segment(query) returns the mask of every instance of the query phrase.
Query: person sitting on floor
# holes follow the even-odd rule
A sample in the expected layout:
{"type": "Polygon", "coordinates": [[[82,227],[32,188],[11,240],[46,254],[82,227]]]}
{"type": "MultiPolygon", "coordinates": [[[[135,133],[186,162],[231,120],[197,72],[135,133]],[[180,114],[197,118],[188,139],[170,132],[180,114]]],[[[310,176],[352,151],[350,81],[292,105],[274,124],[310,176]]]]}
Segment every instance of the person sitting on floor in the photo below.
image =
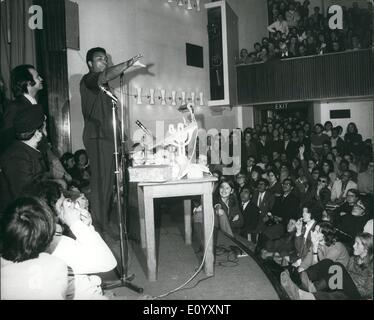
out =
{"type": "Polygon", "coordinates": [[[2,233],[1,282],[1,299],[8,300],[42,300],[51,299],[58,300],[70,298],[72,293],[70,284],[72,279],[68,274],[68,267],[66,263],[60,259],[45,252],[53,239],[55,231],[55,222],[53,214],[47,204],[35,198],[19,198],[8,207],[2,222],[2,233]]]}
{"type": "Polygon", "coordinates": [[[315,227],[317,223],[314,217],[314,213],[307,208],[303,208],[302,217],[296,221],[296,229],[295,246],[297,253],[298,259],[294,262],[293,266],[298,267],[300,266],[302,262],[308,254],[312,245],[311,234],[312,236],[312,231],[315,227]]]}
{"type": "Polygon", "coordinates": [[[344,244],[338,241],[337,234],[335,229],[331,223],[327,222],[322,222],[317,224],[311,232],[311,241],[312,245],[306,257],[303,259],[299,268],[299,272],[306,270],[311,266],[316,264],[324,259],[329,259],[334,262],[338,262],[345,266],[347,265],[349,258],[349,254],[344,244]]]}
{"type": "Polygon", "coordinates": [[[350,300],[373,299],[373,235],[366,233],[362,233],[357,235],[353,246],[354,254],[350,259],[346,267],[340,263],[334,262],[329,259],[325,259],[319,262],[301,274],[301,278],[302,284],[300,289],[291,279],[289,272],[284,270],[281,275],[281,282],[282,286],[292,300],[350,300]],[[340,285],[336,284],[338,279],[340,285]]]}
{"type": "Polygon", "coordinates": [[[232,236],[239,233],[240,229],[243,225],[243,217],[240,209],[238,203],[237,199],[235,195],[235,189],[234,185],[232,181],[222,181],[218,188],[219,192],[219,196],[214,200],[214,207],[216,215],[215,225],[224,232],[232,236]]]}
{"type": "Polygon", "coordinates": [[[296,226],[296,222],[294,219],[290,219],[287,227],[287,231],[281,238],[274,240],[269,240],[265,243],[264,247],[261,251],[261,258],[266,259],[270,257],[276,262],[284,266],[288,265],[289,263],[293,263],[297,258],[295,244],[296,226]]]}
{"type": "Polygon", "coordinates": [[[341,217],[340,220],[335,223],[335,227],[340,231],[349,236],[353,239],[355,236],[357,234],[363,230],[363,228],[369,219],[369,211],[367,202],[363,200],[358,200],[354,205],[351,214],[347,214],[341,217]]]}
{"type": "Polygon", "coordinates": [[[116,268],[117,262],[113,254],[107,245],[101,237],[95,230],[92,224],[92,220],[88,211],[82,208],[79,201],[73,201],[65,197],[59,185],[53,182],[42,182],[35,185],[32,192],[37,196],[43,199],[48,203],[55,214],[55,219],[63,225],[67,226],[75,239],[61,234],[62,233],[56,233],[48,249],[48,252],[64,261],[73,271],[75,275],[75,287],[76,287],[74,299],[102,299],[103,295],[101,289],[101,279],[97,276],[91,274],[108,272],[116,268]]]}

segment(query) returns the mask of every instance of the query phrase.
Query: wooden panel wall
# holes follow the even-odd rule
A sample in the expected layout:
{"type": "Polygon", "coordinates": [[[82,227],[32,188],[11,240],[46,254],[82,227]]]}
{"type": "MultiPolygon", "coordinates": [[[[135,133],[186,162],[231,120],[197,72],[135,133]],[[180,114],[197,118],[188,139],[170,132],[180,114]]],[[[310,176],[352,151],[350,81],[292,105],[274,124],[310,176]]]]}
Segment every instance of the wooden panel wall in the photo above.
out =
{"type": "Polygon", "coordinates": [[[370,97],[374,96],[374,60],[372,49],[365,50],[353,51],[336,54],[332,54],[285,60],[277,60],[264,63],[241,66],[237,66],[238,94],[238,103],[241,105],[294,101],[315,100],[351,97],[370,97]]]}

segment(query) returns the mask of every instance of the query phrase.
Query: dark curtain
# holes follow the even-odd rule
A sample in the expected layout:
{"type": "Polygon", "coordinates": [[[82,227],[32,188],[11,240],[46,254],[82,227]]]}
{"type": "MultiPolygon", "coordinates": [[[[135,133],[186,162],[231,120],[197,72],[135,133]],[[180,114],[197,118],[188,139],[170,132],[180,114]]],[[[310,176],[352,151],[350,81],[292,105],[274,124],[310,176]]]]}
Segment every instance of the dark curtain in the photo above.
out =
{"type": "Polygon", "coordinates": [[[11,99],[10,76],[11,69],[20,64],[36,64],[35,41],[35,31],[29,28],[28,24],[29,19],[32,15],[28,13],[29,9],[33,4],[33,0],[5,0],[0,3],[0,75],[4,80],[6,91],[6,96],[11,99]]]}

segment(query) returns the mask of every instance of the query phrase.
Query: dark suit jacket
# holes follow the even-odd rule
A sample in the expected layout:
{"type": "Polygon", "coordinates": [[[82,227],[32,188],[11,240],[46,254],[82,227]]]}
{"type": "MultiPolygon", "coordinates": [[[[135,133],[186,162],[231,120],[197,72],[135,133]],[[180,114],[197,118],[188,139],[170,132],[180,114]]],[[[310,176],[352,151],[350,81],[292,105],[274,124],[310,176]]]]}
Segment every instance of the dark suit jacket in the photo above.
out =
{"type": "Polygon", "coordinates": [[[286,197],[281,196],[277,198],[274,204],[273,209],[272,211],[273,215],[281,217],[283,225],[286,226],[291,218],[297,220],[300,216],[300,203],[299,198],[294,194],[296,193],[292,192],[286,197]]]}
{"type": "Polygon", "coordinates": [[[258,207],[255,205],[250,201],[244,210],[242,208],[242,213],[244,221],[243,231],[247,234],[250,233],[255,232],[259,222],[260,213],[258,207]]]}
{"type": "Polygon", "coordinates": [[[259,158],[263,155],[265,154],[269,156],[271,155],[270,153],[271,147],[270,143],[267,141],[264,146],[260,141],[259,141],[257,145],[258,157],[259,158]]]}
{"type": "Polygon", "coordinates": [[[293,141],[290,140],[287,145],[287,147],[285,146],[285,142],[283,142],[283,147],[287,156],[288,160],[290,161],[293,159],[291,158],[297,157],[299,151],[298,148],[299,147],[297,143],[293,141]]]}
{"type": "Polygon", "coordinates": [[[260,232],[265,228],[265,223],[264,219],[267,215],[268,212],[272,212],[273,206],[275,202],[275,197],[273,193],[268,190],[266,190],[263,200],[259,207],[258,208],[259,191],[255,190],[253,194],[252,201],[253,205],[257,207],[259,210],[259,217],[257,227],[257,231],[260,232]]]}
{"type": "Polygon", "coordinates": [[[4,115],[2,127],[0,129],[0,153],[10,146],[15,139],[14,122],[15,119],[18,114],[30,106],[32,106],[32,104],[25,96],[21,95],[7,105],[4,111],[4,115]]]}
{"type": "Polygon", "coordinates": [[[41,180],[46,173],[46,166],[41,153],[22,142],[18,141],[15,141],[0,158],[0,162],[1,174],[0,178],[2,181],[0,184],[2,188],[6,188],[5,192],[0,192],[0,201],[4,207],[6,202],[8,204],[19,197],[22,193],[23,189],[31,182],[41,180]],[[4,195],[5,199],[2,199],[4,195]]]}

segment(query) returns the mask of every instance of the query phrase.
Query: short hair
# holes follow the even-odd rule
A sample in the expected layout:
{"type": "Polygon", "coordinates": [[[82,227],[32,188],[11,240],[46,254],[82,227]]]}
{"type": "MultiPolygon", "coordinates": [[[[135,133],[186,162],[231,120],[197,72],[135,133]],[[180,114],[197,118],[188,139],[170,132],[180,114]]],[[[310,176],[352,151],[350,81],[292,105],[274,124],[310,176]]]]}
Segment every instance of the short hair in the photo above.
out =
{"type": "Polygon", "coordinates": [[[359,190],[351,188],[351,189],[348,190],[346,194],[351,193],[352,193],[356,196],[355,197],[359,198],[360,197],[360,193],[359,190]]]}
{"type": "Polygon", "coordinates": [[[82,155],[85,155],[88,161],[88,155],[86,151],[87,150],[81,149],[77,151],[74,154],[74,158],[76,163],[80,162],[79,161],[79,157],[82,155]]]}
{"type": "Polygon", "coordinates": [[[36,84],[34,80],[33,76],[30,71],[30,69],[35,69],[34,65],[25,64],[24,65],[20,65],[14,68],[11,72],[11,86],[13,93],[15,97],[22,95],[25,93],[28,93],[27,87],[29,83],[33,86],[36,84]]]}
{"type": "Polygon", "coordinates": [[[73,154],[69,152],[65,152],[60,159],[61,163],[64,165],[66,165],[67,161],[73,158],[74,160],[74,156],[73,154]]]}
{"type": "Polygon", "coordinates": [[[287,180],[289,182],[291,187],[295,187],[295,185],[294,181],[290,178],[287,178],[283,180],[282,184],[284,184],[287,180]]]}
{"type": "Polygon", "coordinates": [[[223,183],[227,183],[231,188],[233,190],[235,190],[235,186],[234,182],[230,179],[225,179],[221,181],[218,186],[218,189],[220,189],[220,187],[221,187],[223,183]]]}
{"type": "Polygon", "coordinates": [[[266,185],[265,186],[269,187],[270,184],[268,180],[264,178],[260,178],[262,179],[259,179],[257,184],[260,184],[258,183],[262,182],[266,185]]]}
{"type": "Polygon", "coordinates": [[[14,202],[6,209],[2,224],[3,257],[8,260],[14,262],[20,262],[37,258],[41,252],[46,251],[52,240],[55,232],[55,222],[53,214],[47,204],[36,198],[20,198],[14,202]]]}
{"type": "Polygon", "coordinates": [[[322,222],[318,224],[320,228],[320,232],[324,235],[324,239],[326,246],[330,247],[332,245],[337,241],[337,234],[336,230],[333,225],[329,222],[322,222]]]}
{"type": "Polygon", "coordinates": [[[28,185],[25,189],[24,194],[29,197],[33,197],[38,198],[47,203],[55,215],[56,223],[58,214],[56,211],[55,206],[57,202],[60,198],[62,194],[62,188],[57,182],[49,181],[41,181],[36,183],[28,185]]]}
{"type": "Polygon", "coordinates": [[[92,63],[94,55],[99,52],[106,54],[106,50],[104,48],[100,47],[94,47],[96,48],[91,48],[91,49],[87,51],[86,58],[86,62],[88,66],[88,62],[91,61],[92,63]]]}

